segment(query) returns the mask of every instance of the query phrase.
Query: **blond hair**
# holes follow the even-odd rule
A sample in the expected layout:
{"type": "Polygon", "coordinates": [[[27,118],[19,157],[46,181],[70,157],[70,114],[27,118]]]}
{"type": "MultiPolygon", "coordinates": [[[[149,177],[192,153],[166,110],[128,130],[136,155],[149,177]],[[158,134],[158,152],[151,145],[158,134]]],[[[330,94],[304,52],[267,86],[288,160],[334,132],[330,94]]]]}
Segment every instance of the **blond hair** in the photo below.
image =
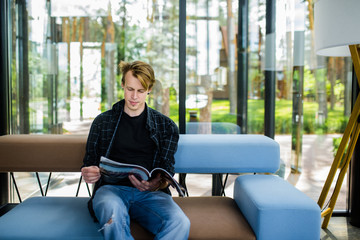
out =
{"type": "Polygon", "coordinates": [[[121,61],[119,65],[122,73],[122,84],[125,85],[125,75],[130,71],[131,71],[133,76],[137,78],[141,83],[141,84],[146,90],[150,90],[153,86],[155,83],[155,76],[153,68],[148,64],[142,61],[126,62],[121,61]]]}

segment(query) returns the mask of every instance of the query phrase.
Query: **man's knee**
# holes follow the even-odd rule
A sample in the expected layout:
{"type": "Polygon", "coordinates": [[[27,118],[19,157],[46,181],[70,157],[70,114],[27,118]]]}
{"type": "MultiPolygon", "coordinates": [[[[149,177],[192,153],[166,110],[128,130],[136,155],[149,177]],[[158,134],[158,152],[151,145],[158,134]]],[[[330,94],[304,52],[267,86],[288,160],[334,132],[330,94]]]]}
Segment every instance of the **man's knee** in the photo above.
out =
{"type": "Polygon", "coordinates": [[[110,227],[110,225],[111,227],[114,221],[113,218],[114,220],[114,213],[109,220],[98,230],[101,231],[105,230],[105,229],[110,227]]]}
{"type": "Polygon", "coordinates": [[[189,218],[184,214],[180,214],[182,215],[178,215],[171,220],[171,222],[169,222],[169,226],[170,225],[179,232],[186,232],[190,230],[190,223],[191,225],[189,218]]]}
{"type": "Polygon", "coordinates": [[[190,226],[191,224],[189,219],[184,213],[184,215],[181,220],[180,222],[179,220],[179,225],[181,225],[181,227],[183,230],[184,231],[188,231],[190,230],[190,226]]]}

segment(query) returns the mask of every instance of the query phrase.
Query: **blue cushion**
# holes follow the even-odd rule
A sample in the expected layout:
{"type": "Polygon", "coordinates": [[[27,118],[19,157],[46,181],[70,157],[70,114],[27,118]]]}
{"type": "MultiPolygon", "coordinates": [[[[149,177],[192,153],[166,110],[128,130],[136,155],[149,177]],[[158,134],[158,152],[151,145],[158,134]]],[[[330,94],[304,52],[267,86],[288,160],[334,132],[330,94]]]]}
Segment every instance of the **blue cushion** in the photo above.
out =
{"type": "Polygon", "coordinates": [[[262,135],[238,134],[218,134],[210,135],[187,134],[185,135],[180,135],[178,150],[175,155],[175,172],[180,173],[222,173],[267,172],[275,173],[279,168],[280,162],[280,151],[279,144],[272,139],[262,135]]]}
{"type": "Polygon", "coordinates": [[[94,222],[89,213],[87,207],[87,202],[90,198],[56,197],[34,197],[26,200],[4,215],[0,219],[0,239],[6,240],[42,239],[57,239],[61,240],[68,239],[103,239],[102,234],[97,230],[100,229],[99,224],[94,222]]]}
{"type": "Polygon", "coordinates": [[[244,175],[238,177],[235,182],[234,191],[234,197],[240,209],[253,229],[258,240],[271,239],[275,239],[280,240],[284,239],[301,240],[320,240],[320,235],[321,215],[319,206],[313,200],[286,181],[277,176],[269,175],[244,175]]]}

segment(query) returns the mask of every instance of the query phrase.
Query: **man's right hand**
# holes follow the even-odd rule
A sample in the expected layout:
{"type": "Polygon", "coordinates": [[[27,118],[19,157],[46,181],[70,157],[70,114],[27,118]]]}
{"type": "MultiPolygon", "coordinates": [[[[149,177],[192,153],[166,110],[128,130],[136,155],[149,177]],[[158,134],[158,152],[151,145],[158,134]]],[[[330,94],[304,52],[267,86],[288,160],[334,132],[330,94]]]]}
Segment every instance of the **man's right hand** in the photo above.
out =
{"type": "Polygon", "coordinates": [[[95,166],[90,166],[88,167],[83,167],[81,170],[81,174],[83,177],[86,183],[93,183],[97,182],[100,178],[100,176],[101,176],[99,167],[95,166]]]}

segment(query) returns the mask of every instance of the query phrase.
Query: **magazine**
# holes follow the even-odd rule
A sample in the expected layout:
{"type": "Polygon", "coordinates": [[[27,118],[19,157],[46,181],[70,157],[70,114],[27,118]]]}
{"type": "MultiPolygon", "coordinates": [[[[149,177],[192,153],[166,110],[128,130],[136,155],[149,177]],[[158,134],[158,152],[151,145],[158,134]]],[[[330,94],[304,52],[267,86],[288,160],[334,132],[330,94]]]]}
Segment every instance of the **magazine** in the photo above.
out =
{"type": "Polygon", "coordinates": [[[139,165],[122,163],[114,161],[102,156],[100,160],[100,166],[99,164],[100,171],[103,176],[107,182],[114,183],[129,176],[129,174],[133,175],[139,179],[139,180],[143,180],[147,181],[153,177],[157,176],[158,173],[160,173],[163,179],[167,181],[172,187],[176,189],[181,197],[184,197],[186,191],[172,176],[169,172],[162,168],[155,168],[150,172],[145,168],[139,165]]]}

